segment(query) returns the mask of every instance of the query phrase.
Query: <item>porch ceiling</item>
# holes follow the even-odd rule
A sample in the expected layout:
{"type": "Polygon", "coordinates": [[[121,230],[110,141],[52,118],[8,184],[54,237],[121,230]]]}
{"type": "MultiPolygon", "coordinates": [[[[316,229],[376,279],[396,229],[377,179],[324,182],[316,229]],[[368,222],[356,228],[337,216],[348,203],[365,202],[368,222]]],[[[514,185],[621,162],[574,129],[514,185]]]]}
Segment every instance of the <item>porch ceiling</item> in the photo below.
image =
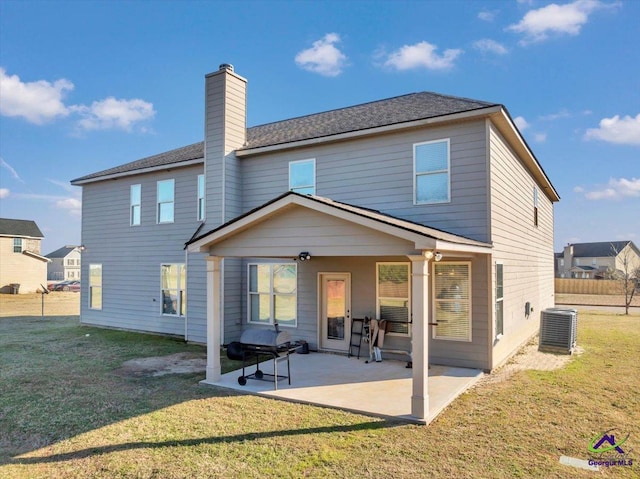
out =
{"type": "Polygon", "coordinates": [[[231,257],[281,257],[296,256],[302,251],[309,251],[312,256],[354,256],[413,255],[421,251],[434,249],[472,253],[489,253],[492,247],[487,244],[389,216],[376,211],[344,204],[324,198],[289,192],[264,205],[189,242],[187,246],[189,252],[203,252],[214,256],[231,257]]]}

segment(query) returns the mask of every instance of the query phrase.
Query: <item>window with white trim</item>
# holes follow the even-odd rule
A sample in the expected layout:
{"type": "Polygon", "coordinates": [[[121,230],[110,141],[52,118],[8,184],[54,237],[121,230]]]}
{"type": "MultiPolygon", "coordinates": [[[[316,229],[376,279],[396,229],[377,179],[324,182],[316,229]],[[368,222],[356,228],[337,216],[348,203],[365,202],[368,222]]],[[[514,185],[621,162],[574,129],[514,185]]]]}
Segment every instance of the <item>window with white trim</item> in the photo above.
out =
{"type": "Polygon", "coordinates": [[[471,305],[471,262],[440,262],[434,264],[433,282],[434,286],[433,292],[434,296],[433,318],[437,325],[434,329],[433,338],[440,339],[470,342],[472,338],[471,305]]]}
{"type": "Polygon", "coordinates": [[[385,262],[383,263],[376,263],[376,276],[377,280],[376,299],[376,317],[381,320],[385,320],[389,321],[386,327],[386,332],[403,336],[408,336],[410,333],[410,320],[411,316],[410,305],[410,293],[411,289],[410,280],[410,263],[385,262]]]}
{"type": "Polygon", "coordinates": [[[102,293],[103,288],[102,283],[102,264],[89,264],[89,308],[94,309],[101,310],[103,302],[102,293]]]}
{"type": "Polygon", "coordinates": [[[197,221],[203,221],[205,217],[205,176],[204,174],[198,175],[197,180],[197,221]]]}
{"type": "Polygon", "coordinates": [[[281,326],[297,327],[297,265],[293,263],[278,264],[274,263],[248,264],[248,323],[271,325],[277,323],[281,326]]]}
{"type": "Polygon", "coordinates": [[[289,161],[289,190],[302,194],[315,194],[315,159],[289,161]]]}
{"type": "Polygon", "coordinates": [[[174,197],[175,193],[174,190],[175,182],[173,178],[168,180],[162,180],[157,182],[157,223],[172,223],[174,220],[174,197]]]}
{"type": "Polygon", "coordinates": [[[141,184],[136,184],[130,186],[130,225],[133,226],[140,225],[141,221],[141,184]]]}
{"type": "Polygon", "coordinates": [[[450,139],[445,139],[414,144],[414,204],[424,204],[445,203],[450,201],[450,139]]]}
{"type": "Polygon", "coordinates": [[[538,195],[538,191],[537,187],[534,186],[533,191],[534,211],[534,226],[538,227],[538,209],[539,203],[538,205],[539,200],[538,195]]]}
{"type": "Polygon", "coordinates": [[[23,249],[23,239],[21,238],[13,238],[13,252],[16,253],[22,253],[23,249]]]}
{"type": "Polygon", "coordinates": [[[162,315],[186,316],[186,268],[184,264],[161,264],[161,279],[162,315]]]}
{"type": "Polygon", "coordinates": [[[495,304],[495,316],[496,314],[495,333],[496,337],[501,337],[504,332],[504,326],[503,322],[504,318],[504,300],[503,264],[501,263],[496,263],[495,304]]]}

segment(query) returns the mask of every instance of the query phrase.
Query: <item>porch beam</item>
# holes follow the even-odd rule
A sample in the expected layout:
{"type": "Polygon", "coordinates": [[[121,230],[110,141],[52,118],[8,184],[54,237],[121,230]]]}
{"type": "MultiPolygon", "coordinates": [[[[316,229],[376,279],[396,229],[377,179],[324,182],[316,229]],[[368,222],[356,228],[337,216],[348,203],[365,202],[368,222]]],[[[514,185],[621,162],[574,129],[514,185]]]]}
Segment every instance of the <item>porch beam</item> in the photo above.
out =
{"type": "Polygon", "coordinates": [[[409,255],[412,265],[412,361],[413,365],[412,378],[411,416],[428,422],[429,416],[428,371],[429,321],[428,287],[429,281],[429,261],[425,256],[427,252],[425,251],[420,255],[409,255]]]}
{"type": "Polygon", "coordinates": [[[222,314],[221,304],[222,264],[223,257],[213,256],[207,256],[207,290],[207,354],[206,377],[203,383],[213,383],[221,380],[221,362],[220,353],[222,314]]]}

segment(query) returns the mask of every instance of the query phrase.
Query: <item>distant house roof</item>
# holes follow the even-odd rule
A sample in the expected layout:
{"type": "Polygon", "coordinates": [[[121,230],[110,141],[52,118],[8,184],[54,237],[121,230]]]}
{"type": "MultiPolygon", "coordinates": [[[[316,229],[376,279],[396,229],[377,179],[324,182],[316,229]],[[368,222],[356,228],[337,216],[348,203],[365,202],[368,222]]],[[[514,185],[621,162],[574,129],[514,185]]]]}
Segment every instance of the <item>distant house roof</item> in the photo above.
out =
{"type": "MultiPolygon", "coordinates": [[[[246,145],[241,150],[253,149],[305,140],[328,137],[339,134],[375,128],[493,107],[499,104],[428,92],[420,92],[309,115],[248,128],[246,145]]],[[[89,180],[170,165],[193,162],[204,158],[204,141],[104,170],[72,180],[72,184],[81,184],[89,180]]]]}
{"type": "Polygon", "coordinates": [[[622,251],[632,241],[612,241],[610,242],[603,242],[581,243],[570,244],[569,246],[573,246],[573,257],[606,257],[615,255],[614,250],[618,252],[622,251]]]}
{"type": "Polygon", "coordinates": [[[63,247],[58,249],[46,255],[46,257],[51,259],[56,258],[65,258],[66,256],[77,248],[76,246],[65,246],[63,247]]]}
{"type": "Polygon", "coordinates": [[[44,238],[44,236],[34,221],[30,220],[0,218],[0,235],[6,236],[23,237],[44,238]]]}

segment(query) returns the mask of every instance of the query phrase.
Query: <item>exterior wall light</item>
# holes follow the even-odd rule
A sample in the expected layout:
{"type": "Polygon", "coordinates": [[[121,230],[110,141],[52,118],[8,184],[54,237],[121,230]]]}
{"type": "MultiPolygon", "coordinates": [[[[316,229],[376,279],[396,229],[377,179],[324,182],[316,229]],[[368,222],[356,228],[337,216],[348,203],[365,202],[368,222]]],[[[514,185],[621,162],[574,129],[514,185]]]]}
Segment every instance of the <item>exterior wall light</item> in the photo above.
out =
{"type": "Polygon", "coordinates": [[[307,261],[311,259],[311,256],[309,252],[301,252],[298,256],[299,260],[302,261],[307,261]]]}

